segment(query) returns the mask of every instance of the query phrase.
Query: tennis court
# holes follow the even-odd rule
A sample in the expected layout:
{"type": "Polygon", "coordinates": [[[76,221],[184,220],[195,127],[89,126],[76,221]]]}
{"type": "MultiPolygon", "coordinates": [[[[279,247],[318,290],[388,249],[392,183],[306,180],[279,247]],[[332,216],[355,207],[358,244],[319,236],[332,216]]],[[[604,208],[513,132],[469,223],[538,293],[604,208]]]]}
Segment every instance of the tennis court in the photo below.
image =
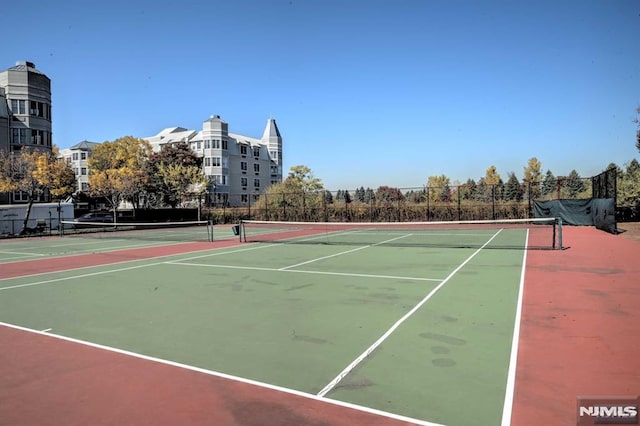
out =
{"type": "MultiPolygon", "coordinates": [[[[386,419],[425,424],[509,424],[513,400],[520,311],[526,259],[531,250],[548,246],[555,237],[549,229],[529,226],[499,227],[487,226],[428,231],[414,227],[326,229],[314,232],[279,228],[267,230],[257,225],[255,233],[244,232],[250,242],[240,243],[228,226],[214,228],[214,243],[178,243],[129,239],[54,237],[1,242],[0,259],[6,266],[30,264],[34,272],[12,276],[9,268],[2,268],[0,284],[0,323],[10,326],[143,358],[148,364],[164,363],[310,399],[340,404],[386,419]],[[48,271],[36,266],[49,257],[59,266],[48,271]],[[107,255],[112,262],[93,262],[90,253],[107,255]],[[153,252],[158,247],[174,246],[171,252],[153,252]],[[133,250],[146,256],[125,256],[133,250]],[[81,258],[86,266],[68,261],[81,258]]],[[[562,255],[562,251],[548,251],[548,255],[562,255]]]]}

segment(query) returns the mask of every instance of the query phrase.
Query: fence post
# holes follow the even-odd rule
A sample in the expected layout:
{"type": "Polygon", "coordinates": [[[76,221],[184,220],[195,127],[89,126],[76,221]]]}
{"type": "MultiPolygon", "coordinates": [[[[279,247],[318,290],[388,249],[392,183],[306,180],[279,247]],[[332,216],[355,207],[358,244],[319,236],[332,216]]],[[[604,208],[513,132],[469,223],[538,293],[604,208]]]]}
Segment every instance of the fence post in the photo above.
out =
{"type": "Polygon", "coordinates": [[[529,181],[527,181],[528,199],[528,218],[531,218],[532,214],[532,205],[531,201],[532,195],[531,186],[531,182],[529,181]]]}
{"type": "Polygon", "coordinates": [[[430,189],[427,185],[427,217],[427,221],[430,221],[430,189]]]}
{"type": "Polygon", "coordinates": [[[285,193],[282,193],[282,218],[279,220],[286,220],[286,198],[285,193]]]}
{"type": "Polygon", "coordinates": [[[496,208],[495,185],[494,183],[492,186],[491,184],[491,190],[492,208],[492,219],[494,220],[496,219],[495,206],[496,208]]]}
{"type": "Polygon", "coordinates": [[[461,219],[461,203],[460,190],[462,186],[458,186],[457,189],[457,203],[458,217],[458,221],[462,220],[461,219]]]}

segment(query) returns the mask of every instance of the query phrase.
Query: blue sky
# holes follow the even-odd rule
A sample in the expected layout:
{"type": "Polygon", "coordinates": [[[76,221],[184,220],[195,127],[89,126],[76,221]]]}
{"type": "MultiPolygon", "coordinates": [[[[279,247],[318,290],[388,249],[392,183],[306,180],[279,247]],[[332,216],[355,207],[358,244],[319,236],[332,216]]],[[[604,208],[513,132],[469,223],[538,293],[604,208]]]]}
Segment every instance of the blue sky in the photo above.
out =
{"type": "Polygon", "coordinates": [[[348,0],[126,1],[91,2],[35,0],[26,10],[22,2],[10,2],[3,6],[5,42],[0,50],[0,69],[11,67],[19,60],[29,60],[52,79],[54,143],[63,149],[85,139],[100,142],[128,135],[145,138],[173,125],[200,130],[203,121],[215,113],[227,121],[231,132],[260,137],[269,116],[276,119],[284,141],[284,168],[299,164],[308,165],[330,190],[387,185],[405,188],[422,186],[429,176],[445,174],[453,180],[480,179],[493,164],[506,182],[509,171],[520,177],[529,157],[536,157],[556,175],[566,175],[574,168],[582,177],[596,174],[612,162],[622,165],[639,156],[635,143],[635,110],[640,104],[640,3],[636,0],[590,0],[570,1],[348,0]]]}

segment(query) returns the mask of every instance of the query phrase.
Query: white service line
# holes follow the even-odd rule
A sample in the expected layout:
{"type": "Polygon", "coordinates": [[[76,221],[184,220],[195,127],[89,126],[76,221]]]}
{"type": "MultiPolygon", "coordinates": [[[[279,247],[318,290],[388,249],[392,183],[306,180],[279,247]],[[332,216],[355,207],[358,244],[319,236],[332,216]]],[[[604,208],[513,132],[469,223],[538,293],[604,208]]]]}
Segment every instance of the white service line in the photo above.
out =
{"type": "Polygon", "coordinates": [[[228,269],[249,270],[253,270],[273,272],[298,273],[317,275],[327,275],[346,276],[370,278],[389,279],[411,280],[414,281],[431,281],[440,282],[443,280],[441,279],[416,277],[379,275],[368,274],[348,273],[337,272],[317,271],[294,270],[260,267],[253,267],[229,265],[214,265],[184,262],[180,261],[167,261],[166,264],[187,266],[194,267],[203,267],[228,269]]]}
{"type": "Polygon", "coordinates": [[[103,345],[60,335],[43,332],[7,323],[0,322],[0,326],[4,326],[10,328],[86,346],[156,363],[166,365],[230,380],[297,396],[329,404],[348,408],[363,412],[377,415],[423,426],[443,426],[443,425],[387,412],[342,401],[319,397],[313,394],[241,377],[176,362],[103,345]]]}
{"type": "Polygon", "coordinates": [[[406,234],[404,235],[387,240],[373,244],[371,244],[353,249],[314,259],[296,264],[287,266],[279,269],[282,271],[286,270],[307,264],[326,259],[354,252],[375,246],[391,242],[392,241],[411,236],[413,234],[406,234]]]}
{"type": "MultiPolygon", "coordinates": [[[[189,253],[179,253],[152,257],[145,259],[135,259],[99,265],[93,265],[56,271],[39,273],[12,277],[6,277],[0,278],[0,281],[4,281],[18,279],[22,279],[30,277],[59,273],[63,273],[86,269],[101,267],[105,267],[122,264],[137,262],[142,262],[155,259],[161,259],[181,256],[189,253]]],[[[197,253],[206,252],[209,254],[188,257],[181,260],[190,260],[204,257],[221,255],[225,254],[271,247],[275,245],[269,245],[267,246],[254,246],[244,249],[229,251],[222,251],[229,247],[214,248],[194,251],[191,253],[197,253]]],[[[157,265],[167,263],[163,261],[154,263],[151,265],[157,265]]],[[[69,256],[55,256],[54,258],[64,258],[69,256]]],[[[0,291],[10,287],[0,287],[0,291]]],[[[119,268],[111,272],[118,272],[119,268]]]]}
{"type": "MultiPolygon", "coordinates": [[[[519,288],[519,292],[515,317],[514,322],[514,328],[512,340],[508,374],[505,393],[501,426],[509,426],[511,422],[515,385],[518,351],[523,299],[527,253],[526,248],[523,255],[522,267],[519,288]]],[[[528,247],[529,230],[527,229],[524,248],[528,247]]]]}
{"type": "Polygon", "coordinates": [[[394,324],[377,340],[359,356],[343,370],[316,395],[323,397],[329,392],[347,375],[361,362],[367,357],[379,346],[403,323],[411,316],[434,295],[461,269],[499,234],[503,229],[499,229],[492,237],[473,253],[461,264],[453,271],[438,285],[430,292],[415,306],[394,324]]]}
{"type": "Polygon", "coordinates": [[[25,256],[47,256],[43,254],[30,253],[27,253],[11,251],[0,251],[1,254],[7,254],[25,256]]]}

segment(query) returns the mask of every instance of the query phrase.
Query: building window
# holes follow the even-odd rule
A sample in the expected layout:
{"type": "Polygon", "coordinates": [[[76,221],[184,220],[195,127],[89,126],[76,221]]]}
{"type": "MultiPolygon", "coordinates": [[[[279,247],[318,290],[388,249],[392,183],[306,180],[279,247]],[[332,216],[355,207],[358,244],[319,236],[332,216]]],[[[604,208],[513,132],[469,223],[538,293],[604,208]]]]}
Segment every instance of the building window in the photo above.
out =
{"type": "Polygon", "coordinates": [[[88,183],[84,182],[82,182],[81,185],[81,189],[82,191],[86,191],[90,188],[89,187],[88,183]]]}
{"type": "Polygon", "coordinates": [[[220,140],[214,140],[216,139],[212,140],[212,148],[217,149],[221,148],[220,147],[220,140]]]}
{"type": "Polygon", "coordinates": [[[253,147],[253,156],[257,158],[260,156],[260,147],[253,147]]]}
{"type": "Polygon", "coordinates": [[[223,150],[227,150],[228,148],[228,142],[227,140],[223,140],[221,141],[222,147],[223,150]]]}
{"type": "Polygon", "coordinates": [[[87,153],[85,152],[81,152],[80,154],[81,160],[86,160],[87,158],[87,153]]]}
{"type": "Polygon", "coordinates": [[[13,99],[12,98],[11,103],[12,114],[17,115],[22,115],[26,114],[26,109],[25,100],[19,100],[13,99]]]}
{"type": "Polygon", "coordinates": [[[38,102],[34,101],[30,101],[30,115],[34,116],[38,116],[39,115],[38,102]]]}
{"type": "Polygon", "coordinates": [[[13,129],[12,130],[12,135],[13,143],[16,144],[26,144],[27,142],[27,129],[23,128],[15,128],[13,129]]]}
{"type": "Polygon", "coordinates": [[[204,160],[204,166],[207,167],[211,166],[211,158],[207,157],[205,157],[204,160]]]}
{"type": "Polygon", "coordinates": [[[248,202],[248,194],[241,194],[241,202],[246,203],[248,202]]]}
{"type": "Polygon", "coordinates": [[[46,133],[45,131],[33,129],[31,131],[31,144],[38,145],[45,145],[46,133]]]}
{"type": "Polygon", "coordinates": [[[227,175],[214,175],[213,178],[214,183],[217,185],[227,185],[227,175]]]}
{"type": "Polygon", "coordinates": [[[201,141],[199,141],[196,143],[197,148],[198,152],[201,148],[201,141]]]}
{"type": "Polygon", "coordinates": [[[254,179],[254,188],[260,188],[260,179],[254,179]]]}
{"type": "Polygon", "coordinates": [[[205,149],[209,149],[211,146],[211,141],[209,140],[205,140],[204,143],[204,147],[205,149]]]}
{"type": "MultiPolygon", "coordinates": [[[[18,191],[14,191],[13,194],[13,200],[16,202],[25,202],[29,201],[29,198],[27,193],[26,192],[18,191]]],[[[38,200],[33,200],[36,201],[38,200]]]]}
{"type": "Polygon", "coordinates": [[[212,162],[212,166],[215,167],[220,167],[221,165],[221,158],[219,157],[213,157],[211,158],[212,162]]]}
{"type": "Polygon", "coordinates": [[[73,161],[77,161],[78,159],[78,153],[73,153],[72,155],[73,161]]]}
{"type": "Polygon", "coordinates": [[[242,187],[246,187],[248,183],[248,179],[246,178],[241,178],[241,185],[242,187]]]}
{"type": "Polygon", "coordinates": [[[252,166],[254,166],[254,172],[259,173],[260,171],[260,164],[256,163],[252,166]]]}
{"type": "Polygon", "coordinates": [[[243,162],[240,163],[241,167],[241,170],[245,171],[248,170],[247,164],[248,163],[243,161],[243,162]]]}
{"type": "Polygon", "coordinates": [[[246,155],[247,153],[247,146],[245,145],[241,145],[240,147],[240,151],[241,155],[246,155]]]}
{"type": "Polygon", "coordinates": [[[87,168],[83,167],[81,169],[81,174],[82,176],[86,176],[87,174],[87,168]]]}

